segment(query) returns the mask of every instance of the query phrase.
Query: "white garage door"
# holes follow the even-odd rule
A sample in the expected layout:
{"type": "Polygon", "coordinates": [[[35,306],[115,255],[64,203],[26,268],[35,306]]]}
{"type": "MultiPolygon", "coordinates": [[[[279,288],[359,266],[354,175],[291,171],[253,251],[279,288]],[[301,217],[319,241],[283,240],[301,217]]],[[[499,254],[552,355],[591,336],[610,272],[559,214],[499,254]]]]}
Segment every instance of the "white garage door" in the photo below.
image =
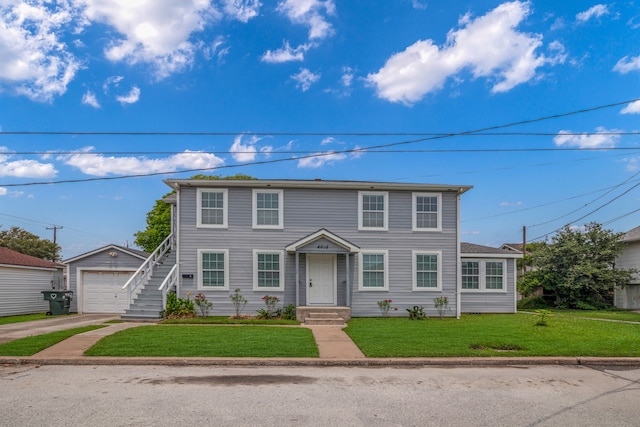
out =
{"type": "Polygon", "coordinates": [[[91,271],[83,271],[82,276],[83,304],[82,311],[86,313],[123,313],[128,306],[128,291],[121,288],[131,276],[132,272],[91,271]]]}

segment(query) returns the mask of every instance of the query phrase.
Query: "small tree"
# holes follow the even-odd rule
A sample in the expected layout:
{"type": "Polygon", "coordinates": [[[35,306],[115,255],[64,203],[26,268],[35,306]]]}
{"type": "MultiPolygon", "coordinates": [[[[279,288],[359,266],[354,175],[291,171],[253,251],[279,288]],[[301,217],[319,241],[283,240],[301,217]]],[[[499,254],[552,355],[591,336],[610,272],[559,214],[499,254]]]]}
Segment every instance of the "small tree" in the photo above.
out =
{"type": "Polygon", "coordinates": [[[240,315],[244,307],[247,303],[248,302],[246,298],[241,294],[240,289],[235,289],[234,293],[230,295],[230,298],[234,306],[235,312],[235,318],[240,318],[240,315]]]}
{"type": "Polygon", "coordinates": [[[60,260],[60,246],[47,239],[42,239],[38,236],[18,227],[14,226],[7,230],[0,231],[0,247],[6,247],[20,253],[55,262],[60,260]]]}

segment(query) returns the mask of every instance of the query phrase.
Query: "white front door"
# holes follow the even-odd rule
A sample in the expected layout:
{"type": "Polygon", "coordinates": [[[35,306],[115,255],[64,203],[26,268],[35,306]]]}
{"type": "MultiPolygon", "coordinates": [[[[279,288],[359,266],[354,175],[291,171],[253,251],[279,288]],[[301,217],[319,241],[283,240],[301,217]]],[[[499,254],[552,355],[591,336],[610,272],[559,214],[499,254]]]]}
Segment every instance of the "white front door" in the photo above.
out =
{"type": "Polygon", "coordinates": [[[336,256],[333,254],[307,254],[307,305],[336,305],[336,256]]]}

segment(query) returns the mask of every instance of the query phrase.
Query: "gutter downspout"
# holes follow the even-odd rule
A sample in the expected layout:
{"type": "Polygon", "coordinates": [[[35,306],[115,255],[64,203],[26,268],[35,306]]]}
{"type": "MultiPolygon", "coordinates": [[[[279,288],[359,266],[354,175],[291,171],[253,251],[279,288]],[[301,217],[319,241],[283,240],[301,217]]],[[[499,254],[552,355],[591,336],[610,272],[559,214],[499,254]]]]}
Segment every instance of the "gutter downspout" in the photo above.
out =
{"type": "Polygon", "coordinates": [[[460,298],[461,296],[461,259],[460,228],[460,205],[461,193],[459,189],[456,197],[457,207],[456,211],[457,213],[457,227],[456,238],[457,242],[456,257],[456,318],[460,320],[461,302],[460,298]]]}

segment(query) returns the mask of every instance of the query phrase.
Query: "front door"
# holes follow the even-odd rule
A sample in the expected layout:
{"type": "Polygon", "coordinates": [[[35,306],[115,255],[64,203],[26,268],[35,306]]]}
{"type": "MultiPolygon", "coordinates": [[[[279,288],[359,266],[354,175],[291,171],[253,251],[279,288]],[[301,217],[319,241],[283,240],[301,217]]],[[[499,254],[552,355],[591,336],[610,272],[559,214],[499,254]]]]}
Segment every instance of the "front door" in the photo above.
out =
{"type": "Polygon", "coordinates": [[[307,273],[307,305],[336,305],[336,256],[333,254],[307,254],[307,273]]]}

